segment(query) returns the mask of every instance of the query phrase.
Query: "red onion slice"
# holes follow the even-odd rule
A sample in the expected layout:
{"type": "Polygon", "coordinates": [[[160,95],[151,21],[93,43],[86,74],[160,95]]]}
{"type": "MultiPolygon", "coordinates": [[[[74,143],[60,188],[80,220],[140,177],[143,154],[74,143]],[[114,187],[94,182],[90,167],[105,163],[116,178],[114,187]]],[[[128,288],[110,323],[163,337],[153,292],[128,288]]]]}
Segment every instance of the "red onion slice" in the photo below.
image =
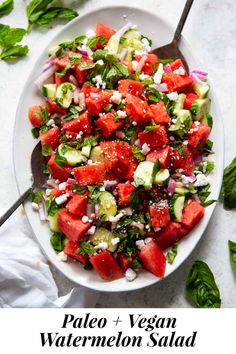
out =
{"type": "Polygon", "coordinates": [[[141,72],[142,69],[147,59],[147,55],[143,55],[140,60],[137,66],[136,71],[141,72]]]}
{"type": "Polygon", "coordinates": [[[137,228],[141,231],[145,230],[144,229],[144,224],[133,221],[130,225],[137,228]]]}
{"type": "Polygon", "coordinates": [[[192,73],[196,73],[195,74],[207,77],[208,75],[208,73],[200,70],[193,70],[192,73]]]}
{"type": "Polygon", "coordinates": [[[41,90],[42,86],[44,83],[46,81],[56,72],[57,68],[55,65],[53,65],[44,72],[37,78],[35,82],[34,82],[37,87],[41,90]]]}
{"type": "Polygon", "coordinates": [[[132,23],[130,22],[127,23],[114,34],[115,37],[119,38],[123,36],[127,31],[133,27],[132,23]]]}
{"type": "Polygon", "coordinates": [[[171,195],[174,193],[176,185],[176,183],[174,179],[170,178],[167,189],[167,192],[171,195]]]}
{"type": "Polygon", "coordinates": [[[105,189],[111,189],[117,186],[118,182],[115,180],[106,180],[105,179],[104,184],[105,189]]]}
{"type": "Polygon", "coordinates": [[[51,62],[55,59],[56,59],[57,55],[56,57],[56,54],[54,54],[50,56],[46,61],[46,63],[50,63],[51,62]]]}
{"type": "Polygon", "coordinates": [[[48,219],[48,215],[47,214],[45,202],[44,198],[41,198],[40,202],[38,203],[39,211],[38,209],[39,215],[39,217],[41,221],[46,221],[48,219]]]}
{"type": "Polygon", "coordinates": [[[93,217],[95,214],[95,205],[93,204],[89,204],[88,202],[87,206],[86,213],[89,218],[93,217]]]}
{"type": "Polygon", "coordinates": [[[77,47],[77,51],[81,54],[85,56],[88,56],[88,54],[87,50],[82,49],[81,47],[77,47]]]}
{"type": "Polygon", "coordinates": [[[194,82],[200,85],[201,85],[205,82],[201,80],[197,74],[193,73],[191,73],[191,76],[194,82]]]}
{"type": "Polygon", "coordinates": [[[54,188],[58,188],[58,186],[59,184],[54,181],[56,180],[52,179],[48,179],[46,183],[48,184],[46,185],[53,187],[54,188]]]}
{"type": "Polygon", "coordinates": [[[79,85],[77,80],[74,75],[70,75],[69,77],[69,81],[75,85],[77,88],[78,86],[79,85]]]}

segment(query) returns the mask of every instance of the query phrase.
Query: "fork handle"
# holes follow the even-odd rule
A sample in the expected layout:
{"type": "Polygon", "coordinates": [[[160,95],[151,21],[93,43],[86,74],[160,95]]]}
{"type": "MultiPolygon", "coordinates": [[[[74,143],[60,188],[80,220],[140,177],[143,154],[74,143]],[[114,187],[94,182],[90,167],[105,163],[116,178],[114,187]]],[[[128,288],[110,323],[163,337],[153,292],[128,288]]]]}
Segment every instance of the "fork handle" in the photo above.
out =
{"type": "Polygon", "coordinates": [[[174,35],[173,42],[178,42],[180,38],[181,34],[182,31],[188,15],[194,0],[187,0],[184,8],[180,19],[176,30],[174,35]]]}
{"type": "Polygon", "coordinates": [[[2,225],[11,215],[27,198],[31,193],[33,190],[33,186],[32,186],[26,190],[18,199],[3,215],[0,219],[0,226],[2,226],[2,225]]]}

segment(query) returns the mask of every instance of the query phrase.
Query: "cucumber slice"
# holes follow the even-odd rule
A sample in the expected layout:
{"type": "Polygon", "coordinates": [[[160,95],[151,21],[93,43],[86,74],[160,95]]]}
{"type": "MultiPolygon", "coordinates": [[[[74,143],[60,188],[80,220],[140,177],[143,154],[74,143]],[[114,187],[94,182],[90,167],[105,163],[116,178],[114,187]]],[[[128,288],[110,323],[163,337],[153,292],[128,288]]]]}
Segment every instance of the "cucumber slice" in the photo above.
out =
{"type": "Polygon", "coordinates": [[[190,109],[190,110],[193,115],[194,120],[196,120],[201,121],[205,116],[205,115],[209,113],[211,104],[211,100],[208,98],[204,98],[202,99],[197,99],[192,105],[190,109]]]}
{"type": "Polygon", "coordinates": [[[49,215],[48,216],[50,230],[54,232],[60,232],[60,230],[58,224],[58,212],[56,212],[53,216],[49,215]]]}
{"type": "Polygon", "coordinates": [[[60,48],[58,45],[54,45],[56,46],[49,48],[48,53],[48,55],[49,57],[56,53],[60,48]]]}
{"type": "Polygon", "coordinates": [[[179,136],[181,138],[183,138],[189,130],[191,126],[192,122],[192,118],[191,114],[189,110],[180,109],[180,110],[176,118],[176,123],[172,124],[169,128],[168,130],[171,132],[173,132],[179,136]]]}
{"type": "Polygon", "coordinates": [[[111,36],[106,46],[107,51],[108,49],[108,54],[112,55],[116,55],[118,53],[119,45],[120,38],[114,35],[112,36],[111,36]]]}
{"type": "Polygon", "coordinates": [[[209,84],[205,83],[201,84],[202,85],[194,83],[192,87],[195,92],[199,97],[200,98],[206,98],[210,89],[210,88],[209,84]]]}
{"type": "Polygon", "coordinates": [[[42,88],[42,90],[43,96],[48,98],[55,99],[56,96],[57,86],[56,84],[44,84],[42,88]]]}
{"type": "Polygon", "coordinates": [[[149,190],[150,189],[151,189],[153,181],[153,175],[154,163],[149,161],[144,161],[140,163],[139,164],[134,174],[134,179],[136,186],[143,185],[145,189],[149,190]]]}
{"type": "Polygon", "coordinates": [[[93,162],[104,162],[104,156],[103,154],[100,146],[96,146],[94,147],[93,147],[91,151],[90,158],[93,162]]]}
{"type": "Polygon", "coordinates": [[[73,166],[75,166],[83,162],[84,162],[85,159],[81,152],[65,144],[60,144],[58,148],[58,153],[60,157],[65,159],[67,164],[73,166]]]}
{"type": "Polygon", "coordinates": [[[97,245],[102,242],[106,242],[108,245],[108,250],[112,252],[116,251],[117,245],[112,245],[112,240],[114,237],[114,236],[111,231],[101,227],[98,228],[96,228],[96,230],[94,234],[89,236],[89,239],[92,244],[96,246],[97,245]]]}
{"type": "Polygon", "coordinates": [[[181,187],[176,187],[175,189],[175,193],[176,193],[183,196],[190,194],[190,193],[193,194],[197,192],[194,188],[190,188],[189,190],[189,188],[181,187]]]}
{"type": "Polygon", "coordinates": [[[174,106],[173,113],[174,115],[178,115],[181,109],[182,110],[184,106],[184,103],[186,96],[185,94],[179,94],[178,97],[178,99],[174,106]]]}
{"type": "Polygon", "coordinates": [[[109,217],[111,216],[115,216],[117,213],[117,206],[115,197],[110,193],[108,192],[102,192],[99,198],[98,205],[98,218],[104,221],[109,221],[109,217]]]}
{"type": "Polygon", "coordinates": [[[66,82],[58,86],[56,93],[56,100],[59,105],[64,108],[69,108],[73,98],[73,94],[76,87],[72,83],[66,82]]]}
{"type": "Polygon", "coordinates": [[[91,145],[87,145],[87,146],[82,147],[81,151],[82,155],[83,155],[88,158],[89,158],[91,150],[91,145]]]}
{"type": "Polygon", "coordinates": [[[172,219],[176,220],[180,222],[181,222],[182,218],[182,214],[184,206],[185,198],[185,196],[174,195],[171,199],[170,202],[170,212],[172,219]]]}
{"type": "Polygon", "coordinates": [[[204,123],[211,128],[212,128],[213,124],[213,119],[211,115],[207,113],[202,120],[203,124],[204,123]]]}
{"type": "Polygon", "coordinates": [[[158,171],[154,179],[154,184],[161,185],[161,186],[167,184],[168,180],[169,180],[170,174],[168,169],[162,169],[158,171]]]}

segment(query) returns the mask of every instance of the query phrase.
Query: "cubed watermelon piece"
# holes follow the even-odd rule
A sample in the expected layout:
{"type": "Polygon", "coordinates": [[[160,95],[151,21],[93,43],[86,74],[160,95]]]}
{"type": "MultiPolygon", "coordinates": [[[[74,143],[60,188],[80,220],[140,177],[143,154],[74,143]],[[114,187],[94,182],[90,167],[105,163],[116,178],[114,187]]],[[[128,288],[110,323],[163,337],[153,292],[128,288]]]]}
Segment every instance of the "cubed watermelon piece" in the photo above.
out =
{"type": "Polygon", "coordinates": [[[68,241],[64,249],[64,253],[68,256],[74,259],[75,259],[81,263],[85,265],[88,263],[89,259],[88,255],[83,255],[78,253],[77,251],[79,247],[79,243],[72,241],[68,241]]]}
{"type": "Polygon", "coordinates": [[[86,63],[89,64],[93,64],[93,62],[89,57],[85,56],[83,56],[82,61],[81,60],[80,64],[76,64],[74,67],[74,70],[75,76],[79,84],[82,84],[86,82],[87,80],[87,76],[89,73],[91,69],[81,70],[80,69],[81,66],[86,63]]]}
{"type": "Polygon", "coordinates": [[[59,146],[60,142],[60,131],[58,127],[56,125],[55,127],[50,129],[46,132],[44,133],[40,131],[39,135],[41,141],[42,147],[46,145],[52,148],[52,150],[54,150],[59,146]]]}
{"type": "Polygon", "coordinates": [[[191,107],[194,102],[199,98],[197,94],[193,93],[186,93],[186,95],[184,103],[184,109],[189,110],[190,110],[191,107]]]}
{"type": "Polygon", "coordinates": [[[166,226],[167,226],[170,221],[170,215],[169,211],[168,202],[163,200],[160,201],[160,202],[153,204],[149,206],[149,213],[151,218],[152,226],[154,229],[158,228],[162,228],[166,226]]]}
{"type": "Polygon", "coordinates": [[[76,242],[82,238],[91,226],[91,222],[87,222],[85,223],[77,216],[71,214],[63,209],[58,212],[58,224],[59,230],[67,236],[71,241],[76,242]]]}
{"type": "Polygon", "coordinates": [[[122,95],[124,98],[127,94],[131,94],[135,96],[140,96],[142,92],[143,88],[143,84],[140,82],[133,80],[127,79],[123,79],[118,82],[118,90],[122,95]]]}
{"type": "Polygon", "coordinates": [[[126,108],[126,112],[128,116],[132,117],[133,122],[135,122],[140,126],[144,126],[148,124],[154,117],[153,113],[147,102],[141,99],[140,98],[130,94],[127,94],[126,99],[127,103],[126,108]]]}
{"type": "Polygon", "coordinates": [[[169,167],[170,161],[170,156],[171,150],[170,146],[165,147],[167,148],[160,149],[156,149],[147,154],[146,159],[148,161],[154,162],[154,163],[158,160],[159,160],[161,169],[165,169],[169,167]]]}
{"type": "Polygon", "coordinates": [[[115,31],[111,28],[102,23],[97,23],[96,28],[96,36],[101,36],[107,38],[106,42],[102,44],[101,44],[99,40],[96,45],[97,48],[103,48],[105,46],[112,35],[115,34],[115,31]]]}
{"type": "Polygon", "coordinates": [[[110,112],[100,117],[96,122],[96,126],[100,128],[104,137],[107,138],[116,132],[116,130],[122,127],[124,123],[125,122],[121,119],[117,121],[115,121],[115,114],[110,112]]]}
{"type": "Polygon", "coordinates": [[[86,195],[79,195],[77,194],[73,196],[73,197],[66,205],[66,209],[72,214],[79,215],[77,216],[82,216],[86,215],[86,209],[88,201],[86,195]]]}
{"type": "Polygon", "coordinates": [[[150,107],[152,111],[154,116],[154,120],[156,124],[170,124],[170,117],[166,109],[166,107],[163,101],[159,101],[159,102],[155,104],[151,104],[150,107]]]}
{"type": "Polygon", "coordinates": [[[166,265],[166,260],[165,256],[160,248],[157,244],[155,240],[152,240],[152,241],[148,243],[144,246],[141,249],[140,254],[139,252],[139,257],[141,260],[143,268],[152,273],[156,276],[159,277],[163,277],[165,273],[166,265]]]}
{"type": "Polygon", "coordinates": [[[131,193],[134,191],[135,187],[129,182],[125,182],[127,183],[119,183],[117,186],[118,195],[119,201],[119,205],[122,206],[126,206],[130,204],[130,199],[131,193]]]}
{"type": "Polygon", "coordinates": [[[157,234],[156,238],[157,242],[160,247],[160,248],[164,250],[170,247],[175,243],[182,239],[188,232],[187,228],[181,224],[177,222],[171,221],[168,225],[157,234]]]}
{"type": "Polygon", "coordinates": [[[177,169],[181,169],[185,175],[191,175],[194,170],[195,166],[192,155],[191,151],[186,147],[184,145],[181,150],[173,149],[172,153],[171,154],[171,162],[173,171],[176,171],[177,169]]]}
{"type": "Polygon", "coordinates": [[[118,279],[124,276],[122,269],[111,254],[110,252],[106,251],[95,255],[90,256],[90,261],[93,266],[95,270],[100,276],[102,279],[111,281],[114,280],[118,279]]]}
{"type": "Polygon", "coordinates": [[[87,111],[83,113],[77,118],[76,118],[64,123],[63,126],[63,130],[67,130],[72,131],[78,133],[81,131],[84,133],[88,133],[88,134],[92,132],[91,116],[87,111]]]}
{"type": "Polygon", "coordinates": [[[94,94],[97,95],[92,97],[90,96],[86,97],[86,105],[89,112],[90,113],[93,115],[98,116],[105,107],[110,103],[110,99],[113,94],[112,91],[105,90],[94,94]]]}
{"type": "MultiPolygon", "coordinates": [[[[142,73],[149,75],[153,75],[156,70],[158,62],[158,57],[154,54],[144,54],[147,58],[141,70],[142,73]]],[[[136,55],[135,58],[135,60],[139,62],[141,60],[142,56],[140,55],[136,55]]]]}
{"type": "Polygon", "coordinates": [[[206,142],[211,131],[211,128],[203,123],[198,124],[194,123],[193,123],[189,132],[187,136],[188,142],[188,146],[192,148],[194,152],[194,154],[198,154],[202,153],[203,150],[206,142]]]}
{"type": "Polygon", "coordinates": [[[38,127],[39,128],[43,125],[45,124],[43,117],[42,110],[46,110],[48,109],[47,105],[32,105],[34,106],[30,106],[28,112],[28,117],[30,122],[34,127],[38,127]]]}
{"type": "Polygon", "coordinates": [[[162,79],[162,83],[166,83],[168,88],[168,91],[171,92],[182,92],[186,90],[193,82],[192,78],[189,76],[182,75],[171,73],[164,75],[162,79]]]}
{"type": "Polygon", "coordinates": [[[115,165],[111,162],[103,162],[105,163],[101,163],[90,165],[80,166],[73,169],[75,178],[77,181],[79,186],[83,186],[92,185],[100,183],[102,183],[106,180],[110,180],[115,178],[111,171],[114,166],[115,165]]]}
{"type": "Polygon", "coordinates": [[[164,126],[160,126],[155,129],[153,129],[149,131],[143,131],[138,134],[138,137],[140,141],[141,146],[142,145],[146,143],[149,147],[153,148],[154,147],[163,147],[167,145],[169,141],[168,138],[167,134],[166,129],[164,126]]]}
{"type": "Polygon", "coordinates": [[[67,180],[70,176],[72,169],[72,167],[67,165],[65,165],[62,167],[59,166],[55,161],[55,154],[51,156],[48,162],[48,168],[53,178],[58,179],[60,182],[67,181],[67,180]]]}
{"type": "Polygon", "coordinates": [[[205,209],[202,205],[197,202],[193,200],[189,200],[187,206],[184,208],[182,216],[182,220],[181,223],[187,228],[191,230],[200,220],[204,215],[205,211],[205,209]]]}
{"type": "Polygon", "coordinates": [[[56,114],[63,115],[67,114],[67,109],[65,109],[59,106],[56,102],[56,101],[50,98],[47,99],[50,109],[51,113],[52,114],[56,114]]]}

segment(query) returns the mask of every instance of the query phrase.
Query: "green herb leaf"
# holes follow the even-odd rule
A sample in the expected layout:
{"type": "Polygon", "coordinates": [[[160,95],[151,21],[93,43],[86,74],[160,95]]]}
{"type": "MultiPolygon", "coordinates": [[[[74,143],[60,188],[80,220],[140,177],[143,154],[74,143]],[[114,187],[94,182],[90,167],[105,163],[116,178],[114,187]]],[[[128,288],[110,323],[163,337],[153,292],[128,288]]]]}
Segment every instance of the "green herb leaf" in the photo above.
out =
{"type": "Polygon", "coordinates": [[[140,194],[138,189],[137,189],[133,191],[130,196],[130,204],[131,208],[136,209],[138,209],[140,204],[142,203],[142,198],[141,200],[140,194]]]}
{"type": "Polygon", "coordinates": [[[163,65],[171,63],[175,60],[173,59],[169,59],[171,58],[166,59],[162,59],[158,58],[158,62],[163,64],[163,65]]]}
{"type": "Polygon", "coordinates": [[[73,119],[78,118],[80,114],[83,110],[80,106],[70,106],[69,111],[69,113],[62,119],[65,121],[69,121],[73,119]]]}
{"type": "Polygon", "coordinates": [[[212,161],[207,160],[205,161],[200,162],[198,166],[198,170],[205,174],[205,175],[209,175],[214,169],[215,167],[215,163],[212,161]]]}
{"type": "Polygon", "coordinates": [[[7,0],[3,2],[0,6],[0,16],[2,16],[8,14],[13,10],[14,6],[14,1],[12,0],[7,0]]]}
{"type": "Polygon", "coordinates": [[[134,269],[138,269],[142,268],[142,264],[139,258],[134,258],[132,262],[131,267],[134,269]]]}
{"type": "Polygon", "coordinates": [[[94,63],[90,63],[84,62],[79,66],[79,70],[81,71],[88,70],[94,68],[96,64],[94,63]]]}
{"type": "Polygon", "coordinates": [[[232,161],[224,170],[223,180],[221,190],[221,195],[223,199],[224,207],[227,209],[232,209],[236,207],[236,156],[232,161]]]}
{"type": "Polygon", "coordinates": [[[105,44],[107,41],[107,37],[101,36],[97,36],[95,37],[89,38],[86,45],[90,48],[93,49],[94,49],[96,45],[98,42],[99,41],[101,45],[105,44]]]}
{"type": "Polygon", "coordinates": [[[82,146],[85,146],[90,145],[95,146],[97,144],[99,137],[100,136],[89,136],[91,137],[86,137],[83,142],[82,146]]]}
{"type": "Polygon", "coordinates": [[[56,252],[62,252],[65,246],[65,242],[66,238],[65,235],[59,232],[54,232],[51,237],[50,240],[50,242],[53,248],[56,252]]]}
{"type": "Polygon", "coordinates": [[[12,28],[6,25],[0,24],[0,49],[1,53],[0,55],[0,59],[8,61],[16,60],[22,57],[27,55],[28,51],[28,46],[15,45],[19,42],[23,39],[24,35],[25,37],[26,32],[24,29],[20,28],[12,28]]]}
{"type": "Polygon", "coordinates": [[[203,151],[203,155],[205,156],[209,156],[207,155],[213,154],[212,147],[213,149],[213,143],[212,141],[208,139],[205,144],[203,151]]]}
{"type": "Polygon", "coordinates": [[[108,104],[104,109],[104,112],[108,113],[109,112],[110,112],[113,106],[112,104],[108,104]]]}
{"type": "Polygon", "coordinates": [[[148,125],[150,126],[145,126],[144,131],[147,132],[154,130],[160,127],[160,125],[148,125]]]}
{"type": "Polygon", "coordinates": [[[202,203],[204,203],[210,194],[209,188],[210,190],[210,184],[207,185],[202,187],[198,187],[198,196],[202,203]]]}
{"type": "Polygon", "coordinates": [[[42,133],[46,133],[49,129],[47,125],[43,125],[40,129],[40,130],[42,133]]]}
{"type": "Polygon", "coordinates": [[[67,72],[71,67],[71,64],[70,63],[66,65],[64,69],[59,72],[54,73],[60,78],[64,77],[67,72]]]}
{"type": "Polygon", "coordinates": [[[187,295],[197,307],[206,308],[219,308],[221,305],[220,293],[218,288],[215,282],[214,276],[207,264],[204,262],[199,260],[195,261],[188,275],[186,286],[187,295]]]}
{"type": "Polygon", "coordinates": [[[174,260],[177,255],[177,251],[178,245],[179,244],[175,243],[172,246],[172,247],[171,251],[168,252],[166,256],[166,259],[169,264],[173,264],[174,260]]]}
{"type": "Polygon", "coordinates": [[[139,161],[140,161],[140,162],[145,160],[145,156],[142,154],[141,150],[142,149],[135,145],[132,145],[132,152],[134,157],[139,161]]]}
{"type": "Polygon", "coordinates": [[[101,193],[100,189],[103,185],[101,184],[97,184],[99,185],[89,186],[88,185],[88,189],[90,193],[89,196],[89,200],[91,204],[97,204],[102,192],[101,193]]]}
{"type": "Polygon", "coordinates": [[[78,14],[75,10],[67,8],[59,7],[49,7],[40,17],[39,15],[38,19],[33,22],[36,25],[44,27],[47,27],[51,25],[55,19],[70,21],[76,17],[78,16],[78,14]]]}
{"type": "Polygon", "coordinates": [[[213,200],[209,200],[205,202],[200,203],[203,205],[201,206],[207,207],[211,205],[216,202],[218,201],[216,200],[215,200],[211,199],[213,200]]]}
{"type": "Polygon", "coordinates": [[[38,138],[39,137],[39,133],[40,129],[36,127],[32,129],[31,128],[31,132],[34,138],[38,138]]]}
{"type": "Polygon", "coordinates": [[[103,60],[105,59],[108,53],[108,50],[103,50],[99,49],[95,51],[92,56],[93,56],[93,59],[94,61],[103,60]]]}
{"type": "Polygon", "coordinates": [[[228,244],[230,254],[230,258],[233,269],[236,270],[236,243],[230,240],[229,239],[228,244]]]}
{"type": "Polygon", "coordinates": [[[37,192],[32,192],[31,197],[32,202],[36,203],[37,205],[43,197],[43,194],[45,194],[41,191],[37,192]]]}
{"type": "Polygon", "coordinates": [[[124,37],[120,37],[119,45],[120,43],[121,45],[128,39],[124,37]]]}
{"type": "Polygon", "coordinates": [[[78,184],[72,184],[71,186],[71,190],[75,191],[77,193],[75,194],[83,195],[87,189],[87,187],[79,187],[78,184]]]}
{"type": "Polygon", "coordinates": [[[96,250],[93,245],[87,242],[83,241],[80,242],[80,247],[78,248],[76,252],[82,255],[86,255],[86,254],[90,255],[96,252],[96,250]]]}

